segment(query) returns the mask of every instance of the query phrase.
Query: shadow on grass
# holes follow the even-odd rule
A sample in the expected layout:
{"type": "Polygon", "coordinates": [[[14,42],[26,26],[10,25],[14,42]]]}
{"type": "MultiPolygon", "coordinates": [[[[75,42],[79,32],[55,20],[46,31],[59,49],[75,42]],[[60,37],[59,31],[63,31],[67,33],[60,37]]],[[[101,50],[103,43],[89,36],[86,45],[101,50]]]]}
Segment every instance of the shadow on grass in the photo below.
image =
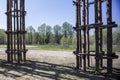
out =
{"type": "MultiPolygon", "coordinates": [[[[12,65],[5,62],[7,61],[0,60],[0,68],[4,69],[2,70],[0,70],[0,74],[5,75],[3,76],[9,77],[7,76],[14,78],[22,77],[24,75],[29,75],[35,78],[39,79],[39,76],[54,80],[59,80],[63,79],[67,80],[76,80],[74,77],[77,77],[77,80],[79,80],[80,79],[82,78],[83,80],[83,78],[89,80],[110,80],[110,77],[104,77],[99,75],[95,75],[87,73],[86,73],[79,71],[75,71],[73,68],[73,67],[61,65],[51,63],[45,62],[34,61],[30,61],[30,60],[25,63],[20,64],[20,65],[16,64],[12,64],[12,65]],[[9,73],[10,71],[14,71],[18,73],[23,74],[21,75],[14,73],[9,73]],[[73,77],[71,78],[70,76],[75,76],[73,77]]],[[[116,79],[120,76],[118,76],[119,74],[115,75],[114,76],[114,77],[111,77],[115,79],[116,78],[116,79]],[[117,77],[115,77],[116,75],[117,77]]],[[[120,71],[120,70],[118,70],[116,71],[120,71]]]]}

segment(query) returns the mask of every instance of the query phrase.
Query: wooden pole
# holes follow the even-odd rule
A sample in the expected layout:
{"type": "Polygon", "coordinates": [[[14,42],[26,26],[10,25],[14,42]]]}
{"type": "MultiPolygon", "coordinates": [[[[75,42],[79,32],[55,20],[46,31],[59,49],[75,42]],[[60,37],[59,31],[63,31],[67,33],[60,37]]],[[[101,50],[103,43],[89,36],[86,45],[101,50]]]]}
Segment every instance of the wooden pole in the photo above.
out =
{"type": "MultiPolygon", "coordinates": [[[[96,47],[95,51],[96,57],[95,56],[96,61],[95,65],[96,63],[96,71],[99,72],[99,29],[96,25],[95,32],[95,49],[96,47]]],[[[99,23],[98,22],[98,0],[95,0],[95,7],[94,5],[95,9],[95,24],[99,23]]]]}
{"type": "MultiPolygon", "coordinates": [[[[83,18],[82,19],[83,25],[86,25],[86,7],[85,2],[86,4],[86,0],[83,0],[83,14],[82,12],[83,18]]],[[[84,34],[83,32],[84,40],[83,48],[84,52],[83,50],[84,53],[82,54],[86,54],[86,26],[84,26],[84,31],[83,29],[84,34]]],[[[86,71],[86,55],[83,55],[83,70],[86,71]]]]}
{"type": "MultiPolygon", "coordinates": [[[[112,58],[110,58],[112,54],[112,28],[108,26],[107,31],[107,54],[108,58],[107,61],[107,73],[110,74],[112,73],[112,62],[113,64],[112,58]]],[[[112,0],[106,0],[107,6],[107,23],[108,25],[111,24],[112,20],[112,0]]]]}

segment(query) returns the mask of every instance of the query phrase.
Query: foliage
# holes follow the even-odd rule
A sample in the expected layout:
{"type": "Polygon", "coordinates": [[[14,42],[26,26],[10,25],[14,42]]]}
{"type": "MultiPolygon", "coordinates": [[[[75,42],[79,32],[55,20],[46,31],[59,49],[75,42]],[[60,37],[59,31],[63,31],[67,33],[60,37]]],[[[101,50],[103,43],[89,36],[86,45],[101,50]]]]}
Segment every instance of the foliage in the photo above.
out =
{"type": "Polygon", "coordinates": [[[40,36],[40,44],[44,45],[45,44],[46,32],[46,24],[42,24],[42,25],[38,27],[38,31],[40,36]]]}
{"type": "Polygon", "coordinates": [[[50,43],[52,36],[52,30],[51,26],[47,25],[46,28],[46,35],[45,42],[46,44],[50,43]]]}
{"type": "Polygon", "coordinates": [[[62,26],[58,25],[58,24],[53,27],[53,28],[50,26],[45,24],[45,23],[39,26],[36,32],[35,29],[31,26],[27,27],[27,32],[28,32],[26,36],[26,41],[28,45],[34,45],[32,44],[42,45],[51,44],[56,45],[54,44],[62,45],[64,47],[68,47],[73,44],[71,43],[76,41],[75,40],[73,41],[72,41],[74,36],[74,32],[72,26],[72,25],[67,22],[64,22],[62,26]],[[64,45],[65,44],[67,45],[64,45]]]}
{"type": "Polygon", "coordinates": [[[115,30],[113,34],[114,44],[119,45],[120,47],[120,26],[118,26],[115,30]]]}
{"type": "Polygon", "coordinates": [[[27,29],[27,36],[26,34],[27,38],[26,36],[27,41],[26,39],[27,44],[33,44],[34,36],[35,30],[32,26],[28,26],[27,29]]]}
{"type": "Polygon", "coordinates": [[[75,42],[75,37],[68,36],[68,37],[63,36],[60,43],[61,43],[61,47],[64,48],[70,48],[72,44],[75,48],[74,44],[75,46],[76,40],[75,42]]]}
{"type": "Polygon", "coordinates": [[[68,37],[69,36],[73,36],[73,32],[74,34],[72,25],[68,24],[70,23],[64,22],[62,26],[63,30],[62,29],[63,33],[63,36],[68,37]]]}
{"type": "Polygon", "coordinates": [[[61,40],[61,44],[62,48],[68,48],[68,41],[66,40],[68,40],[64,35],[61,40]]]}
{"type": "MultiPolygon", "coordinates": [[[[48,48],[48,46],[52,48],[50,49],[54,48],[53,46],[57,47],[56,48],[68,49],[72,49],[74,48],[75,50],[76,44],[76,33],[75,35],[72,27],[72,25],[67,22],[65,22],[61,25],[63,26],[57,25],[56,25],[52,28],[51,26],[44,24],[40,25],[36,31],[35,30],[33,27],[34,26],[29,26],[26,28],[27,32],[26,37],[26,41],[27,45],[37,45],[39,46],[38,49],[42,49],[43,48],[44,50],[44,47],[48,48]]],[[[113,51],[120,51],[120,26],[117,27],[117,28],[113,30],[113,51]]],[[[0,44],[6,44],[6,37],[7,37],[5,33],[5,30],[1,29],[0,30],[0,44]]],[[[107,37],[107,29],[103,29],[102,33],[103,37],[103,50],[106,50],[107,44],[106,45],[107,37]]],[[[95,34],[91,35],[90,36],[90,50],[95,50],[95,34]]]]}
{"type": "Polygon", "coordinates": [[[62,36],[61,32],[62,34],[61,30],[62,32],[61,26],[57,25],[55,25],[53,29],[54,31],[54,42],[58,44],[60,44],[60,41],[62,37],[62,36]]]}
{"type": "Polygon", "coordinates": [[[6,44],[6,37],[5,30],[4,29],[0,29],[0,44],[6,44]]]}
{"type": "Polygon", "coordinates": [[[40,41],[40,36],[38,32],[35,32],[34,35],[34,41],[33,39],[34,43],[33,41],[34,44],[39,44],[40,43],[39,39],[40,41]]]}

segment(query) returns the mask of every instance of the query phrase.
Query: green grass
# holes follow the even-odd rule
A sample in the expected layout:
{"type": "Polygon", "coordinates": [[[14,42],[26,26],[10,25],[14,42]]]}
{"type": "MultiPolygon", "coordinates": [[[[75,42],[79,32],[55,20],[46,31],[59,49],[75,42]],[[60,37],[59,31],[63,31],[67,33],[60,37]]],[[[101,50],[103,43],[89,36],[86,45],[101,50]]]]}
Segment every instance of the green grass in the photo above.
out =
{"type": "MultiPolygon", "coordinates": [[[[113,45],[113,52],[120,52],[120,45],[113,45]]],[[[94,45],[90,45],[90,50],[94,50],[95,52],[95,46],[94,45]]],[[[103,45],[103,51],[107,52],[105,51],[107,51],[107,46],[105,45],[103,45]]]]}
{"type": "MultiPolygon", "coordinates": [[[[32,50],[48,50],[59,51],[63,51],[61,50],[66,51],[74,51],[76,49],[72,47],[68,48],[62,48],[61,45],[26,45],[26,48],[32,50]]],[[[6,48],[8,46],[6,45],[0,45],[0,48],[6,48]]]]}
{"type": "Polygon", "coordinates": [[[70,48],[63,48],[59,45],[36,45],[32,46],[34,45],[29,46],[31,45],[27,46],[28,49],[33,50],[48,50],[59,51],[63,51],[61,50],[66,51],[66,50],[69,51],[74,51],[76,49],[72,47],[70,48]]]}
{"type": "MultiPolygon", "coordinates": [[[[26,45],[27,49],[32,50],[46,50],[59,51],[74,51],[76,49],[72,46],[71,46],[68,48],[62,48],[61,45],[27,45],[27,47],[26,45]]],[[[120,52],[120,47],[113,47],[113,52],[120,52]]],[[[90,48],[90,50],[95,50],[95,46],[91,45],[90,48]]],[[[0,48],[6,48],[6,45],[0,45],[0,48]]],[[[104,47],[103,50],[106,51],[106,47],[104,47]]]]}
{"type": "Polygon", "coordinates": [[[0,48],[6,48],[8,46],[6,45],[0,45],[0,48]]]}

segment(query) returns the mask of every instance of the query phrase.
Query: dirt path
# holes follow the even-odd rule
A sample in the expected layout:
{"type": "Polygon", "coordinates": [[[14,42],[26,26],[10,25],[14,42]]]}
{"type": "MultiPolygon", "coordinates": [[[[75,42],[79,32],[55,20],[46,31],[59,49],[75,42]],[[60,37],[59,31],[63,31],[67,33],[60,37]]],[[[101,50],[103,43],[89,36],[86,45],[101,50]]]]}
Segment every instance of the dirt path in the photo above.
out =
{"type": "MultiPolygon", "coordinates": [[[[12,65],[8,64],[3,60],[7,60],[6,59],[5,49],[4,48],[0,48],[0,80],[109,80],[109,78],[105,78],[104,76],[100,76],[87,73],[76,71],[74,70],[75,64],[75,56],[71,53],[73,52],[65,51],[53,51],[37,50],[29,50],[27,53],[27,60],[28,60],[25,64],[17,65],[12,65]]],[[[114,66],[118,68],[120,65],[119,61],[120,61],[120,59],[118,60],[116,60],[114,64],[118,66],[114,66]]]]}

